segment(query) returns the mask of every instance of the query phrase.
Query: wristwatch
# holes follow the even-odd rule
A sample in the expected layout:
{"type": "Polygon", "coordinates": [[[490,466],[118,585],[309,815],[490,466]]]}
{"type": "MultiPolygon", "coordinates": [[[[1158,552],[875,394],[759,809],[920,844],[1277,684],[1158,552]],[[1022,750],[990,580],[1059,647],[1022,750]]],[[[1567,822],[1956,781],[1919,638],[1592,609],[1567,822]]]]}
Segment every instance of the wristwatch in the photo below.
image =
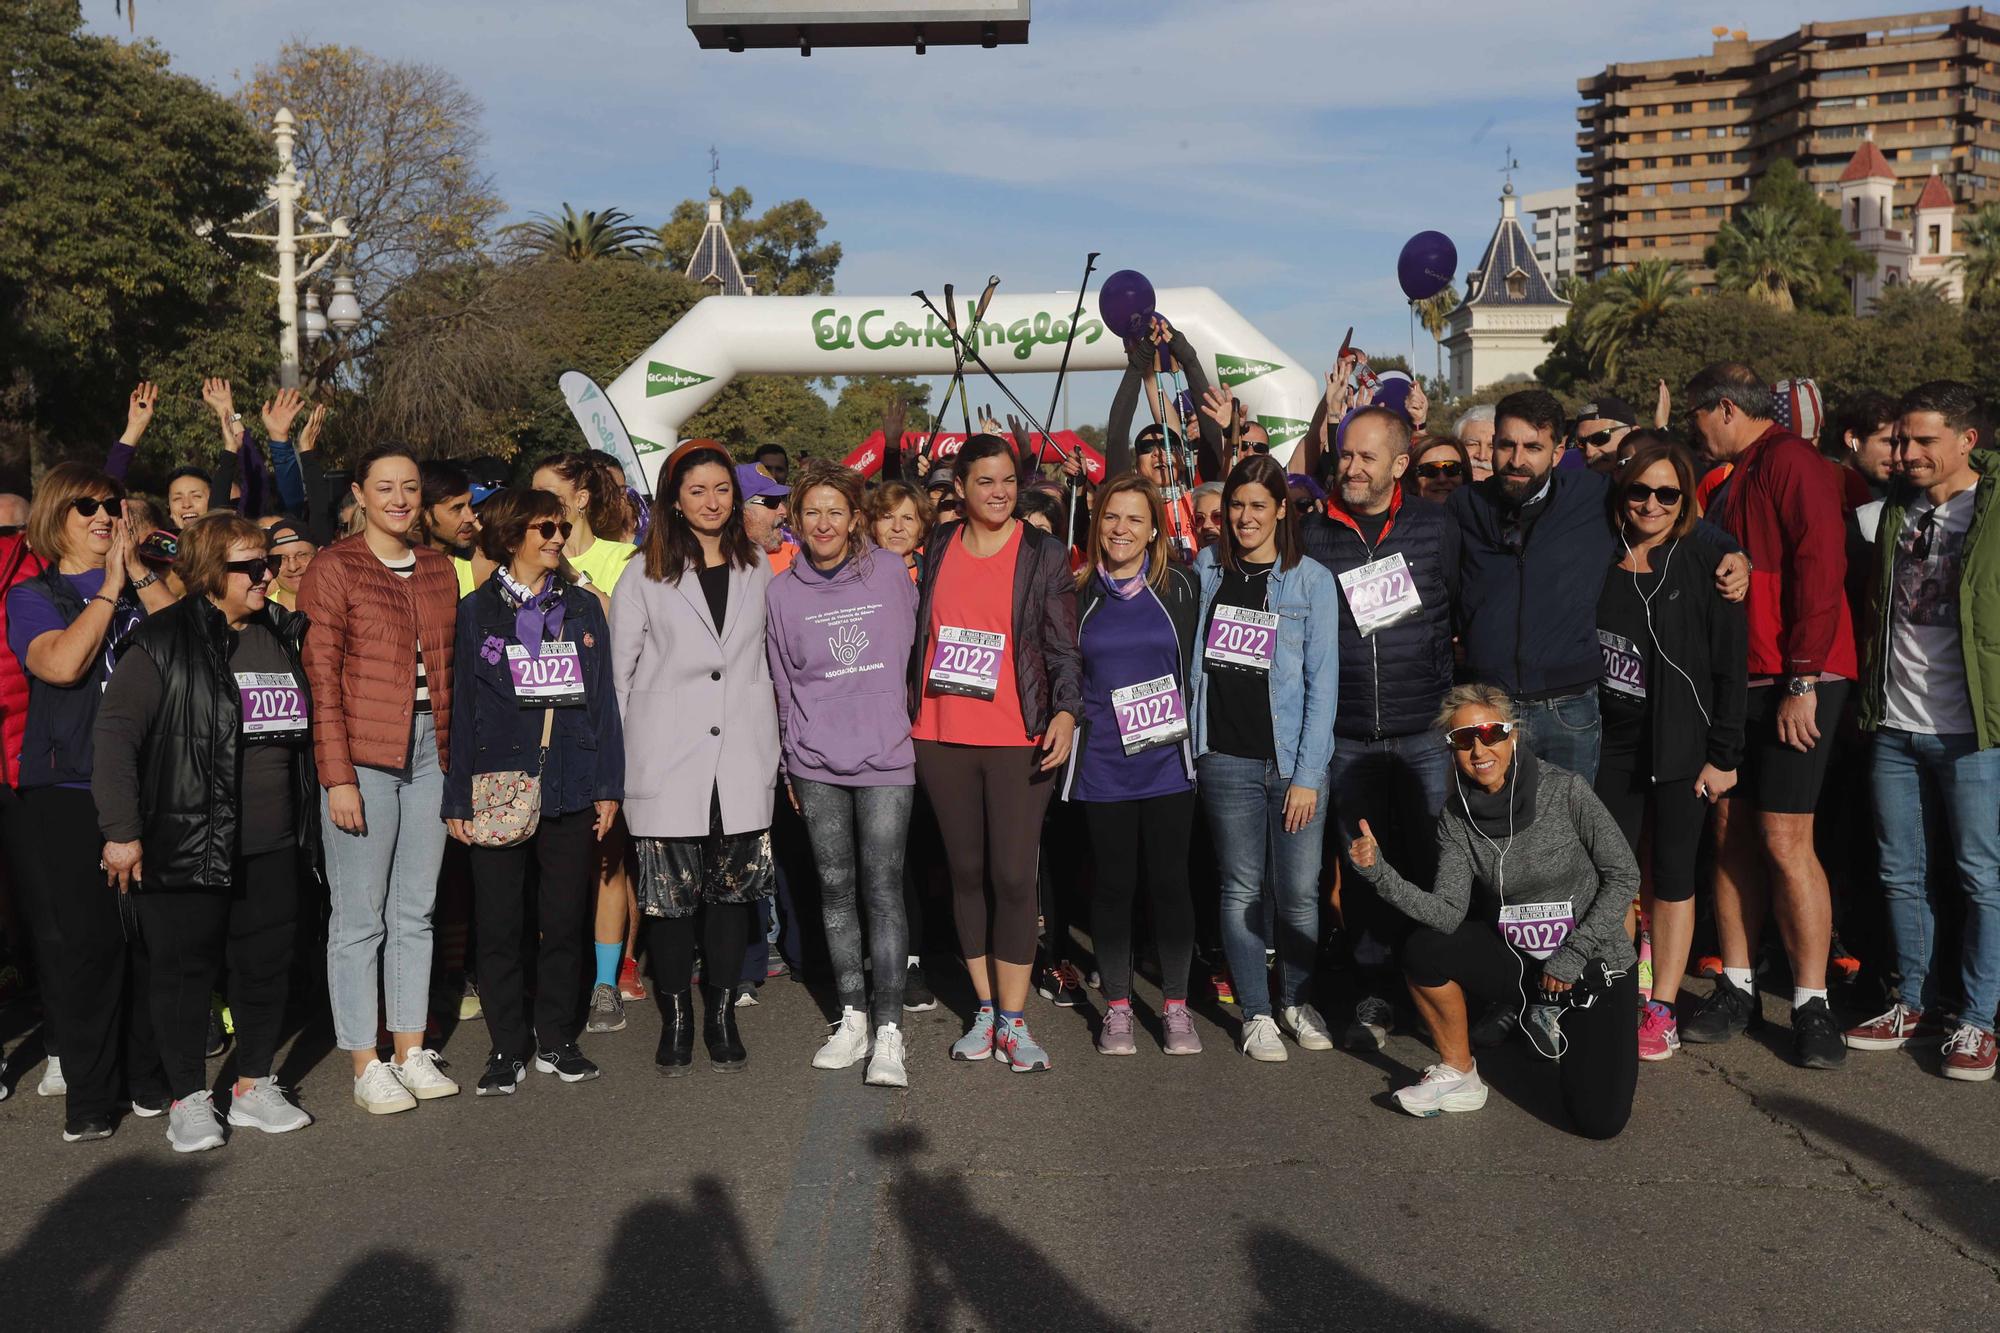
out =
{"type": "Polygon", "coordinates": [[[1811,677],[1789,677],[1785,683],[1785,689],[1787,694],[1792,697],[1800,697],[1813,693],[1817,682],[1811,677]]]}
{"type": "Polygon", "coordinates": [[[159,582],[159,576],[157,572],[149,571],[144,577],[132,582],[130,586],[134,592],[141,591],[154,585],[159,582]]]}

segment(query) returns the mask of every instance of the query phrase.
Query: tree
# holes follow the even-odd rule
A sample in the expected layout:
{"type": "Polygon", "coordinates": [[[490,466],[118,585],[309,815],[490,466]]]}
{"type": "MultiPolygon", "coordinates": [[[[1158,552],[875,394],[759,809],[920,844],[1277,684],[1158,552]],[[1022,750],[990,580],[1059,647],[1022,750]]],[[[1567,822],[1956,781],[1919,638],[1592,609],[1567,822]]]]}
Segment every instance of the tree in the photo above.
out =
{"type": "Polygon", "coordinates": [[[1810,292],[1817,280],[1816,256],[1806,217],[1771,207],[1751,207],[1723,227],[1711,251],[1719,288],[1789,311],[1795,308],[1795,292],[1810,292]]]}
{"type": "Polygon", "coordinates": [[[1427,300],[1414,303],[1417,318],[1432,337],[1436,346],[1438,380],[1442,381],[1444,377],[1442,361],[1442,337],[1448,326],[1449,316],[1459,304],[1459,297],[1453,285],[1447,284],[1443,290],[1427,300]]]}
{"type": "Polygon", "coordinates": [[[1956,243],[1959,253],[1954,256],[1953,263],[1963,282],[1965,304],[1972,309],[2000,308],[2000,204],[1988,203],[1967,219],[1959,232],[1956,243]]]}
{"type": "Polygon", "coordinates": [[[899,401],[906,405],[905,428],[912,431],[929,429],[932,418],[926,407],[932,389],[929,385],[903,377],[879,376],[854,376],[844,381],[831,412],[828,437],[824,451],[827,456],[842,457],[881,426],[884,412],[892,402],[899,401]]]}
{"type": "Polygon", "coordinates": [[[651,231],[630,222],[630,214],[618,209],[577,212],[565,201],[560,219],[543,213],[531,214],[531,220],[504,229],[510,241],[528,256],[572,262],[639,258],[651,253],[657,244],[651,231]]]}
{"type": "MultiPolygon", "coordinates": [[[[754,219],[748,216],[754,200],[747,190],[739,186],[722,196],[725,225],[740,262],[756,293],[764,295],[830,294],[842,252],[838,242],[819,242],[826,220],[806,199],[782,201],[754,219]]],[[[659,263],[684,272],[707,222],[707,201],[689,199],[678,204],[659,232],[659,263]]]]}
{"type": "MultiPolygon", "coordinates": [[[[1808,261],[1796,284],[1786,287],[1796,307],[1834,315],[1851,309],[1850,278],[1873,269],[1873,261],[1850,240],[1836,210],[1828,206],[1790,160],[1779,159],[1769,166],[1753,187],[1738,218],[1762,208],[1797,219],[1808,261]]],[[[1741,244],[1730,239],[1732,229],[1741,230],[1736,221],[1725,226],[1705,252],[1704,263],[1719,271],[1726,243],[1741,244]]]]}
{"type": "Polygon", "coordinates": [[[482,105],[455,76],[436,66],[382,59],[356,48],[291,41],[282,46],[274,62],[259,66],[237,99],[258,126],[268,126],[279,107],[290,107],[299,122],[294,156],[307,208],[352,219],[355,233],[343,257],[354,272],[364,311],[372,311],[392,287],[411,276],[462,259],[478,250],[503,207],[490,178],[479,168],[482,105]]]}
{"type": "Polygon", "coordinates": [[[1649,259],[1636,265],[1607,274],[1592,285],[1592,299],[1580,325],[1581,341],[1594,371],[1615,377],[1620,357],[1626,345],[1644,336],[1666,311],[1687,299],[1690,290],[1686,274],[1679,266],[1665,259],[1649,259]]]}
{"type": "Polygon", "coordinates": [[[98,454],[119,429],[130,384],[151,377],[165,390],[147,453],[212,447],[215,431],[196,397],[201,373],[260,382],[275,360],[275,322],[269,292],[245,271],[246,251],[219,234],[203,240],[197,224],[234,218],[256,205],[269,167],[269,150],[230,103],[194,79],[172,73],[166,53],[149,41],[130,45],[83,33],[77,5],[59,0],[17,0],[0,28],[0,137],[0,330],[0,420],[17,448],[98,454]]]}
{"type": "Polygon", "coordinates": [[[734,379],[704,409],[680,428],[683,438],[704,437],[716,439],[746,462],[755,446],[769,442],[781,444],[793,456],[843,456],[852,445],[838,449],[830,433],[830,410],[824,398],[799,376],[760,375],[734,379]]]}

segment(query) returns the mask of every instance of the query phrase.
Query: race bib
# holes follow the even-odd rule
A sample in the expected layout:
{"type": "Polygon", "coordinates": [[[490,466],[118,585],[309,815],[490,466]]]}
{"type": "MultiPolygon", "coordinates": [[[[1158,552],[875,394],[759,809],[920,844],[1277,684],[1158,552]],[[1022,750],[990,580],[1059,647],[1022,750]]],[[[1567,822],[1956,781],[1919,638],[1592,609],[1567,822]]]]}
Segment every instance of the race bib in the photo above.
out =
{"type": "Polygon", "coordinates": [[[1180,742],[1189,735],[1182,695],[1172,675],[1165,676],[1113,690],[1110,695],[1124,752],[1129,756],[1156,746],[1180,742]]]}
{"type": "Polygon", "coordinates": [[[938,631],[933,657],[928,672],[928,684],[937,692],[990,700],[996,695],[1006,636],[1002,633],[974,630],[942,625],[938,631]]]}
{"type": "Polygon", "coordinates": [[[1575,925],[1571,900],[1557,902],[1529,903],[1502,906],[1499,916],[1499,928],[1508,943],[1538,959],[1547,959],[1565,940],[1575,925]]]}
{"type": "Polygon", "coordinates": [[[236,672],[235,677],[239,690],[243,730],[246,736],[279,737],[304,735],[308,725],[305,694],[291,673],[236,672]]]}
{"type": "Polygon", "coordinates": [[[1380,629],[1412,619],[1421,614],[1423,607],[1405,557],[1399,552],[1348,571],[1337,578],[1361,636],[1367,638],[1380,629]]]}
{"type": "Polygon", "coordinates": [[[1210,663],[1252,670],[1269,672],[1274,653],[1280,616],[1273,612],[1217,604],[1213,611],[1205,644],[1205,657],[1210,663]]]}
{"type": "Polygon", "coordinates": [[[1597,632],[1603,663],[1602,685],[1606,688],[1639,700],[1646,699],[1645,663],[1644,657],[1638,646],[1622,636],[1601,629],[1597,632]]]}
{"type": "Polygon", "coordinates": [[[540,657],[530,658],[524,645],[510,644],[507,648],[508,667],[517,699],[523,703],[534,702],[561,704],[580,704],[585,696],[576,644],[564,641],[542,643],[540,657]]]}

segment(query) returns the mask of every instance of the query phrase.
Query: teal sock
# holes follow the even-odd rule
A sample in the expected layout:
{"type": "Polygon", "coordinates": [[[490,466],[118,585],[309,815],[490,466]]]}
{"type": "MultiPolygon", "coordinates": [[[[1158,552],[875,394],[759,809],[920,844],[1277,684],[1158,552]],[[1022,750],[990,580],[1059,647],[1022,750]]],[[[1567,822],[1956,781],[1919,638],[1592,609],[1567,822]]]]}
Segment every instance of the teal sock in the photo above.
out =
{"type": "Polygon", "coordinates": [[[616,985],[623,954],[622,943],[612,943],[594,942],[594,947],[596,966],[596,985],[616,985]]]}

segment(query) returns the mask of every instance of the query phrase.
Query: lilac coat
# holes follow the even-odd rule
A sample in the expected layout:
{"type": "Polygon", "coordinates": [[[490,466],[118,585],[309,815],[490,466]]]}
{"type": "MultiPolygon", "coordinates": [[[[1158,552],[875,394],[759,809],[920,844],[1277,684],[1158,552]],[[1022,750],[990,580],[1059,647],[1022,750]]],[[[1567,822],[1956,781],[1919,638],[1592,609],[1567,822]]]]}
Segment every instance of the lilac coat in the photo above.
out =
{"type": "Polygon", "coordinates": [[[719,791],[723,833],[756,832],[770,827],[779,754],[778,714],[766,658],[766,596],[773,574],[761,551],[751,569],[731,568],[723,632],[717,636],[696,572],[688,570],[677,584],[649,579],[640,563],[619,580],[612,597],[611,631],[613,679],[627,739],[624,812],[632,835],[640,837],[699,837],[710,833],[710,791],[719,791]]]}

